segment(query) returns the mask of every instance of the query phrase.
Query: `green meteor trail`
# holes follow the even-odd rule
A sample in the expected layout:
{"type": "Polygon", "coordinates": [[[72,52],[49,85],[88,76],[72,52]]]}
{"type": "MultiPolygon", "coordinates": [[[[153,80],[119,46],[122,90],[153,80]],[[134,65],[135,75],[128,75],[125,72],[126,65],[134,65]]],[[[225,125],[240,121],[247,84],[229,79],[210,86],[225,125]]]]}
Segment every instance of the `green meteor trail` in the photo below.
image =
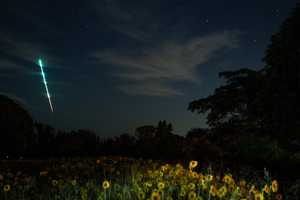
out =
{"type": "Polygon", "coordinates": [[[42,59],[39,59],[38,62],[39,65],[41,70],[41,73],[45,87],[47,95],[47,96],[49,103],[51,111],[53,112],[53,108],[51,100],[51,96],[50,96],[47,83],[45,75],[43,68],[43,64],[42,59]]]}

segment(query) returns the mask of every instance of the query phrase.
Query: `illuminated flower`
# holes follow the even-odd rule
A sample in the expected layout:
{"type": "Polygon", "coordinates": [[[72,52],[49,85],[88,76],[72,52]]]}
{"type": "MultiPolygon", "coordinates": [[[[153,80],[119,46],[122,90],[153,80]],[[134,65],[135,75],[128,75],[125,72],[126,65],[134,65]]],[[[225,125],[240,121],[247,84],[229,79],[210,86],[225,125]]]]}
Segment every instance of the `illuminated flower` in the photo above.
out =
{"type": "Polygon", "coordinates": [[[144,192],[140,190],[137,195],[139,200],[145,199],[145,193],[144,192]]]}
{"type": "Polygon", "coordinates": [[[263,193],[258,192],[258,193],[255,194],[255,200],[264,200],[264,196],[263,193]]]}
{"type": "Polygon", "coordinates": [[[56,180],[52,180],[52,184],[53,186],[57,186],[58,185],[58,181],[56,180]]]}
{"type": "Polygon", "coordinates": [[[252,185],[249,191],[250,195],[251,193],[255,193],[256,191],[256,186],[254,185],[252,185]]]}
{"type": "Polygon", "coordinates": [[[213,175],[207,175],[206,178],[207,181],[212,181],[213,179],[213,175]]]}
{"type": "Polygon", "coordinates": [[[76,180],[72,180],[71,183],[74,187],[77,183],[77,181],[76,180]]]}
{"type": "Polygon", "coordinates": [[[188,200],[196,200],[197,195],[194,191],[190,191],[188,195],[188,200]]]}
{"type": "Polygon", "coordinates": [[[181,197],[185,197],[186,195],[186,190],[183,188],[182,188],[179,193],[180,198],[181,197]]]}
{"type": "Polygon", "coordinates": [[[159,192],[155,191],[153,191],[151,195],[151,200],[160,200],[160,196],[159,192]]]}
{"type": "Polygon", "coordinates": [[[196,179],[200,177],[199,176],[197,172],[193,171],[191,174],[191,178],[192,177],[196,179]]]}
{"type": "Polygon", "coordinates": [[[188,188],[191,190],[194,190],[195,188],[195,184],[191,182],[191,183],[188,184],[188,188]]]}
{"type": "Polygon", "coordinates": [[[10,191],[11,187],[9,184],[6,184],[6,186],[5,184],[3,188],[4,192],[6,192],[10,191]]]}
{"type": "Polygon", "coordinates": [[[264,191],[267,195],[268,194],[270,193],[270,189],[268,185],[266,184],[263,189],[263,193],[264,191]]]}
{"type": "Polygon", "coordinates": [[[111,186],[110,185],[109,181],[105,180],[106,181],[103,181],[102,185],[103,189],[107,189],[111,186]]]}
{"type": "Polygon", "coordinates": [[[157,185],[159,190],[161,190],[165,188],[165,184],[163,182],[159,182],[158,185],[157,185]]]}
{"type": "Polygon", "coordinates": [[[213,197],[217,195],[217,191],[218,192],[216,187],[213,185],[211,185],[210,189],[210,193],[213,197]]]}
{"type": "Polygon", "coordinates": [[[240,187],[246,187],[246,181],[245,180],[241,180],[239,183],[240,187]]]}
{"type": "Polygon", "coordinates": [[[190,160],[189,167],[191,169],[195,168],[198,164],[198,162],[194,160],[192,160],[191,162],[190,160]]]}
{"type": "Polygon", "coordinates": [[[145,183],[146,187],[152,187],[152,183],[148,181],[145,183]]]}
{"type": "Polygon", "coordinates": [[[227,189],[226,186],[222,186],[222,187],[218,189],[217,195],[219,198],[223,198],[226,194],[227,193],[227,189]]]}
{"type": "Polygon", "coordinates": [[[277,192],[278,190],[278,182],[275,180],[272,181],[272,186],[271,187],[273,192],[277,192]]]}
{"type": "Polygon", "coordinates": [[[227,183],[225,184],[230,184],[233,180],[231,176],[229,175],[225,175],[222,180],[223,180],[223,182],[227,183]]]}

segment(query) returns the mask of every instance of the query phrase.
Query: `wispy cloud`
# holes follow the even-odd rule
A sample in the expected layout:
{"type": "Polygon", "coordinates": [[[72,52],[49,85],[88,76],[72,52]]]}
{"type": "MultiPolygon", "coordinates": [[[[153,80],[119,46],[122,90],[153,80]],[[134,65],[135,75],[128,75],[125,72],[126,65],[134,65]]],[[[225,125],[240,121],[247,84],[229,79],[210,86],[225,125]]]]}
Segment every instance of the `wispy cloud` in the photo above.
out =
{"type": "Polygon", "coordinates": [[[115,0],[106,0],[100,2],[96,0],[95,6],[95,10],[97,14],[102,20],[110,29],[131,39],[142,42],[150,42],[155,38],[155,34],[157,27],[158,29],[158,24],[154,22],[153,18],[154,18],[147,8],[143,7],[139,7],[137,3],[129,7],[123,1],[115,0]]]}
{"type": "Polygon", "coordinates": [[[116,87],[127,94],[133,95],[170,96],[184,94],[180,91],[172,87],[171,82],[176,81],[186,81],[198,83],[197,68],[208,62],[221,50],[239,47],[239,41],[238,43],[239,31],[224,31],[202,36],[194,37],[188,40],[182,42],[174,41],[165,41],[153,48],[144,48],[142,52],[138,54],[128,56],[116,51],[99,51],[94,54],[94,56],[99,62],[112,64],[118,67],[118,73],[114,75],[125,81],[132,82],[116,87]]]}
{"type": "Polygon", "coordinates": [[[37,56],[45,56],[52,61],[57,62],[59,59],[55,56],[48,52],[49,48],[45,48],[45,47],[42,43],[38,43],[38,41],[29,40],[16,35],[12,36],[8,33],[0,32],[1,43],[5,45],[4,46],[1,50],[1,52],[3,52],[7,55],[8,59],[9,57],[14,58],[9,60],[19,60],[29,62],[35,62],[37,58],[37,56]]]}
{"type": "Polygon", "coordinates": [[[183,95],[183,93],[182,92],[175,89],[170,86],[160,82],[147,81],[149,82],[144,82],[141,84],[129,84],[117,86],[118,89],[127,94],[132,95],[136,95],[155,96],[174,96],[183,95]]]}

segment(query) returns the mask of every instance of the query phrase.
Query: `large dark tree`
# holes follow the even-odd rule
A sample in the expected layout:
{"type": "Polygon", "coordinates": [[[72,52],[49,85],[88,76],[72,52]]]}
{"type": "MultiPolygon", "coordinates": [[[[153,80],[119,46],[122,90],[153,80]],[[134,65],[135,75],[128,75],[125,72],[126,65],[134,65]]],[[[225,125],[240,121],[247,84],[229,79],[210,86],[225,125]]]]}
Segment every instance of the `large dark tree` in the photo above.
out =
{"type": "Polygon", "coordinates": [[[226,79],[226,84],[215,89],[214,93],[206,98],[203,98],[198,100],[192,101],[189,105],[188,109],[192,111],[192,112],[196,111],[201,114],[207,113],[207,124],[212,128],[222,128],[226,123],[226,127],[230,126],[235,127],[240,130],[245,129],[261,126],[260,114],[260,110],[257,106],[258,93],[265,79],[263,74],[254,70],[246,69],[241,69],[237,71],[232,71],[222,72],[218,75],[226,79]]]}
{"type": "Polygon", "coordinates": [[[259,162],[267,165],[285,169],[296,166],[297,160],[295,155],[300,151],[300,58],[300,4],[298,4],[289,17],[283,23],[278,32],[272,36],[271,42],[266,51],[264,58],[266,64],[262,69],[258,71],[247,69],[242,69],[235,71],[223,72],[218,75],[226,79],[226,83],[215,90],[213,94],[205,98],[193,101],[189,105],[189,110],[207,114],[207,122],[210,128],[211,135],[210,139],[220,145],[224,151],[232,160],[236,160],[255,163],[259,162]]]}
{"type": "Polygon", "coordinates": [[[300,81],[300,6],[300,2],[298,4],[291,14],[282,24],[279,31],[272,36],[270,45],[268,47],[264,59],[266,63],[265,71],[266,69],[267,83],[264,92],[265,93],[264,110],[265,118],[269,120],[267,122],[270,127],[272,132],[278,136],[281,140],[285,141],[285,138],[290,138],[290,140],[299,140],[300,138],[300,81]]]}
{"type": "Polygon", "coordinates": [[[0,152],[5,153],[9,155],[23,155],[25,151],[27,151],[34,141],[33,121],[31,117],[27,111],[18,103],[14,100],[4,95],[0,95],[0,152]]]}
{"type": "Polygon", "coordinates": [[[266,134],[278,140],[283,144],[289,144],[288,137],[290,141],[300,140],[300,133],[300,71],[300,4],[298,4],[292,13],[284,22],[280,28],[279,32],[273,35],[271,39],[271,43],[267,49],[264,59],[266,65],[262,70],[258,71],[247,69],[242,69],[231,72],[223,72],[219,75],[227,80],[226,85],[220,87],[215,90],[214,95],[191,102],[188,109],[192,111],[198,111],[198,113],[208,113],[207,118],[208,125],[212,128],[220,128],[229,126],[238,128],[242,133],[244,130],[266,134]]]}

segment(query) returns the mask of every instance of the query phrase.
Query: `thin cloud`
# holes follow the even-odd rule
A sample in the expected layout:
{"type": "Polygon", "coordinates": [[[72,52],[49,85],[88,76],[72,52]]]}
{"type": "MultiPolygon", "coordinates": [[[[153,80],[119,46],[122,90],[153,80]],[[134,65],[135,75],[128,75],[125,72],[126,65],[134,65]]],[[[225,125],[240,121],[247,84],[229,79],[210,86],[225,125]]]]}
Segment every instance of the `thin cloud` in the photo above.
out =
{"type": "Polygon", "coordinates": [[[127,94],[142,95],[169,96],[184,94],[171,86],[171,82],[176,81],[188,81],[194,83],[198,83],[197,68],[211,60],[221,50],[234,48],[238,47],[239,43],[238,41],[239,35],[239,31],[224,31],[203,36],[195,37],[183,42],[171,41],[166,41],[154,48],[144,48],[140,54],[127,56],[114,51],[97,52],[93,55],[99,62],[112,64],[118,67],[118,73],[113,75],[131,83],[123,85],[116,87],[127,94]]]}
{"type": "Polygon", "coordinates": [[[156,83],[149,81],[151,82],[144,82],[144,83],[140,85],[136,84],[129,84],[117,86],[118,89],[127,94],[131,95],[135,95],[154,96],[159,96],[163,97],[170,96],[176,96],[183,95],[183,93],[169,86],[162,83],[156,82],[156,83]]]}
{"type": "Polygon", "coordinates": [[[131,39],[141,42],[150,42],[154,40],[154,36],[155,28],[157,28],[155,23],[153,23],[153,17],[148,10],[138,7],[129,9],[122,1],[114,0],[106,0],[102,2],[96,1],[95,4],[95,10],[97,14],[101,19],[105,19],[104,22],[110,29],[131,39]],[[146,30],[150,28],[150,31],[146,30]]]}

